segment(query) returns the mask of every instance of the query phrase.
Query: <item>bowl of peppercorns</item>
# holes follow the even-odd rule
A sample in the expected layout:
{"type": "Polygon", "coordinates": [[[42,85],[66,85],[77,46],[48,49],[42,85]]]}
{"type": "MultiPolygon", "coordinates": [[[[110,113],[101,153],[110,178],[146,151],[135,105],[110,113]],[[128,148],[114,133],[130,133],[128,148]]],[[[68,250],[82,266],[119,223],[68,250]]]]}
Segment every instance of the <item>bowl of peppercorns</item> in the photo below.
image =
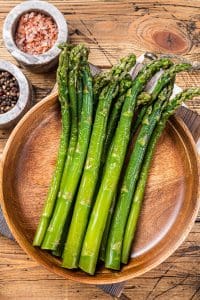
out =
{"type": "Polygon", "coordinates": [[[25,113],[29,109],[31,105],[32,97],[32,88],[29,82],[25,76],[20,69],[13,64],[4,60],[0,60],[0,129],[7,129],[15,125],[18,121],[25,113]]]}
{"type": "Polygon", "coordinates": [[[67,41],[68,35],[68,29],[67,24],[63,15],[55,6],[45,1],[25,1],[12,9],[6,17],[3,28],[3,38],[6,47],[13,57],[23,66],[29,68],[32,72],[39,73],[46,72],[57,64],[60,52],[59,45],[67,41]]]}

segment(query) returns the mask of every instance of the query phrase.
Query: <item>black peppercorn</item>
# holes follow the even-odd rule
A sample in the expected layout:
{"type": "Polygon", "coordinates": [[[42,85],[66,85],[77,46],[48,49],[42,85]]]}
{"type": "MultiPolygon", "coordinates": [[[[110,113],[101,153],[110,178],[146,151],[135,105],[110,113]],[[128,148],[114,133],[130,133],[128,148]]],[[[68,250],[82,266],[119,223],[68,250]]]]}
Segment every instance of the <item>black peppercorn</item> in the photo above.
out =
{"type": "Polygon", "coordinates": [[[8,72],[6,71],[0,71],[0,114],[6,113],[7,112],[15,106],[19,97],[19,87],[16,78],[8,72]]]}

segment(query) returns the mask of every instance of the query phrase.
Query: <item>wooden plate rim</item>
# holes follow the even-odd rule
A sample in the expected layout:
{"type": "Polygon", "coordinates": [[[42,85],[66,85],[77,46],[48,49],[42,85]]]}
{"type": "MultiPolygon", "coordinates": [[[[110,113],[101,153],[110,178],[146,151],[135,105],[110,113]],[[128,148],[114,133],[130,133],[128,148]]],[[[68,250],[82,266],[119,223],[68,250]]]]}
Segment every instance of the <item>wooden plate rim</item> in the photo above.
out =
{"type": "Polygon", "coordinates": [[[191,229],[194,223],[197,216],[200,205],[199,188],[199,180],[198,155],[196,150],[196,146],[189,130],[181,118],[173,116],[173,119],[177,125],[181,128],[189,142],[195,159],[194,163],[195,163],[197,170],[196,179],[197,185],[196,190],[192,192],[197,198],[195,207],[193,211],[193,214],[185,230],[180,236],[172,247],[162,255],[159,259],[140,270],[136,271],[133,273],[124,274],[120,277],[113,274],[113,279],[95,278],[97,277],[87,276],[85,275],[76,277],[76,273],[73,275],[64,272],[62,268],[56,266],[50,267],[50,265],[43,260],[37,253],[37,248],[33,248],[27,240],[22,234],[16,227],[14,223],[9,217],[6,207],[5,201],[3,195],[3,184],[2,177],[3,179],[4,166],[10,144],[11,144],[17,132],[30,116],[48,101],[52,101],[53,98],[57,97],[57,90],[51,94],[43,99],[27,112],[25,116],[19,122],[12,132],[7,142],[3,152],[0,171],[1,175],[0,180],[0,193],[1,197],[0,202],[5,218],[11,232],[22,249],[32,258],[45,267],[50,271],[65,278],[78,282],[90,284],[109,284],[113,283],[122,282],[133,278],[139,276],[152,269],[156,267],[170,256],[181,244],[185,240],[191,229]]]}

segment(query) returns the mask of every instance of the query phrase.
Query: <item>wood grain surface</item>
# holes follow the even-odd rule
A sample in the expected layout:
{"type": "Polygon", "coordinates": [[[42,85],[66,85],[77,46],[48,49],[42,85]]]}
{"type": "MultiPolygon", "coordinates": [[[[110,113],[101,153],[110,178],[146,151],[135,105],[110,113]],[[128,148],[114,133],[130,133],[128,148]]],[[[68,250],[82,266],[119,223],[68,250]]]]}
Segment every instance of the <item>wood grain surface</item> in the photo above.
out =
{"type": "MultiPolygon", "coordinates": [[[[159,53],[175,53],[194,61],[200,61],[199,47],[200,43],[200,18],[199,13],[200,1],[178,1],[174,0],[144,1],[138,0],[137,2],[131,1],[100,2],[92,1],[48,1],[54,4],[64,13],[69,25],[70,39],[74,43],[82,42],[86,43],[91,47],[90,61],[99,66],[106,68],[117,61],[119,57],[133,51],[138,55],[145,51],[153,51],[159,53]]],[[[76,299],[112,299],[95,287],[78,284],[63,279],[53,275],[28,258],[17,244],[0,236],[0,299],[76,299]]],[[[137,300],[150,299],[196,300],[200,298],[200,215],[187,239],[177,251],[165,262],[155,269],[138,278],[129,281],[125,284],[124,297],[137,300]]],[[[35,75],[25,70],[25,73],[32,82],[35,90],[34,102],[39,101],[51,91],[55,82],[55,72],[53,71],[47,74],[35,75]]],[[[0,58],[15,62],[4,47],[2,39],[2,27],[3,21],[8,11],[21,1],[6,1],[0,0],[0,58]]],[[[180,74],[177,79],[177,84],[182,87],[196,86],[200,85],[200,78],[197,72],[180,74]]],[[[1,153],[10,133],[9,131],[0,131],[0,149],[1,153]]],[[[200,113],[200,101],[196,99],[188,103],[189,107],[200,113]]]]}

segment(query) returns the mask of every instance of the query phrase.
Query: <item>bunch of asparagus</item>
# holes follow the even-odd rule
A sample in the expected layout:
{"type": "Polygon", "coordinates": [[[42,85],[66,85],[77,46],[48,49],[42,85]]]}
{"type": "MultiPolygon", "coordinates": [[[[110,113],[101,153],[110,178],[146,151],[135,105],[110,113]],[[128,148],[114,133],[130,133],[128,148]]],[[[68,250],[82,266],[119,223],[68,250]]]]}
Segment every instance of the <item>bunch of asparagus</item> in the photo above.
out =
{"type": "Polygon", "coordinates": [[[145,65],[133,81],[130,75],[130,71],[136,63],[136,56],[132,54],[120,60],[119,64],[113,66],[111,70],[92,77],[88,61],[88,49],[83,45],[75,46],[64,44],[60,56],[57,77],[59,97],[62,119],[62,128],[57,163],[44,207],[34,239],[33,245],[52,251],[53,255],[62,257],[62,266],[69,269],[80,268],[90,274],[94,274],[98,260],[104,261],[106,267],[116,270],[120,269],[122,263],[127,264],[140,212],[149,170],[155,147],[168,119],[182,102],[200,94],[200,88],[189,88],[171,99],[176,73],[191,69],[190,64],[178,64],[174,65],[172,61],[166,58],[159,59],[145,65]],[[144,91],[146,84],[160,69],[165,70],[150,94],[144,91]],[[130,142],[135,134],[135,140],[131,154],[127,155],[130,142]]]}

